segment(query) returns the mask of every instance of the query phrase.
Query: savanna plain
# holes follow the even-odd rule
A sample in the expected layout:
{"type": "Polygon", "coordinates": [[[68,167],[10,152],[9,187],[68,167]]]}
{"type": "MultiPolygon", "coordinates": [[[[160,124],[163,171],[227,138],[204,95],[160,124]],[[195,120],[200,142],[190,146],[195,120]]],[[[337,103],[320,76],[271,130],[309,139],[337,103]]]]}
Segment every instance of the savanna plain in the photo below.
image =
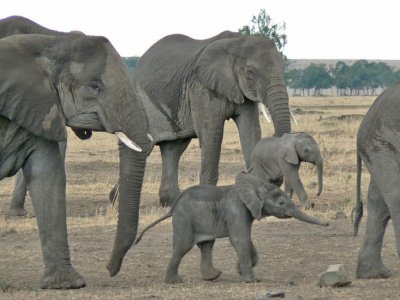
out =
{"type": "MultiPolygon", "coordinates": [[[[279,220],[271,217],[254,223],[252,236],[260,258],[254,271],[263,282],[248,284],[242,283],[236,271],[236,255],[227,238],[217,240],[214,249],[214,265],[224,273],[215,282],[202,281],[199,268],[200,251],[195,246],[183,259],[179,270],[185,282],[176,286],[163,283],[164,273],[170,256],[172,231],[171,221],[167,220],[149,231],[138,245],[132,247],[125,257],[121,271],[117,276],[110,278],[105,267],[113,245],[117,219],[117,209],[108,202],[108,194],[118,176],[118,154],[116,137],[103,133],[95,133],[90,140],[80,141],[70,131],[67,155],[67,208],[69,239],[72,262],[78,271],[86,278],[87,287],[77,290],[40,290],[37,285],[43,270],[43,265],[35,217],[5,218],[10,200],[15,178],[8,178],[0,183],[0,299],[251,299],[258,295],[277,290],[284,291],[286,299],[400,299],[400,264],[396,253],[393,228],[389,223],[384,241],[383,260],[395,273],[389,279],[361,280],[355,278],[356,259],[364,235],[366,216],[362,221],[359,237],[352,237],[351,210],[355,202],[356,156],[356,133],[362,118],[376,97],[354,97],[292,97],[290,102],[298,124],[292,127],[293,131],[304,131],[312,134],[319,144],[324,158],[324,189],[320,196],[316,197],[317,185],[316,171],[314,166],[303,163],[301,167],[301,177],[311,200],[316,206],[307,212],[330,222],[330,227],[321,227],[294,220],[279,220]],[[345,288],[319,288],[317,283],[320,276],[330,264],[345,264],[352,275],[352,283],[345,288]]],[[[169,210],[159,206],[158,191],[161,175],[161,157],[157,146],[149,156],[142,193],[140,225],[139,230],[169,210]]],[[[233,122],[229,120],[226,124],[221,156],[219,185],[233,184],[235,177],[244,167],[238,134],[233,122]]],[[[199,179],[200,148],[194,139],[182,157],[180,168],[180,185],[184,188],[197,184],[199,179]]],[[[273,135],[273,126],[261,118],[263,136],[273,135]]],[[[363,198],[365,201],[369,176],[364,168],[362,179],[363,198]]],[[[33,214],[31,201],[28,197],[26,208],[33,214]]]]}

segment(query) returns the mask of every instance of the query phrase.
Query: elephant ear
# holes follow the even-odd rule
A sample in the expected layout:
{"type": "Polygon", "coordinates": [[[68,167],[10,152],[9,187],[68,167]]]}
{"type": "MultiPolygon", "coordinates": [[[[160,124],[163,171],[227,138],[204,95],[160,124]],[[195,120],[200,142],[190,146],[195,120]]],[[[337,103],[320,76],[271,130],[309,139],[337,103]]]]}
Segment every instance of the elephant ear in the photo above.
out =
{"type": "Polygon", "coordinates": [[[50,42],[47,37],[35,35],[18,35],[0,39],[0,115],[14,121],[27,130],[35,135],[54,141],[64,141],[67,137],[65,120],[58,107],[58,96],[53,86],[52,75],[52,62],[41,53],[41,49],[46,48],[46,42],[50,42]]]}
{"type": "Polygon", "coordinates": [[[234,68],[234,58],[226,49],[236,41],[239,41],[239,38],[226,38],[220,40],[214,41],[204,48],[197,60],[194,66],[194,70],[199,80],[204,86],[220,95],[225,96],[230,101],[239,104],[244,103],[244,98],[233,70],[234,68]]]}
{"type": "Polygon", "coordinates": [[[238,193],[239,198],[240,198],[249,210],[255,219],[260,220],[263,206],[263,202],[259,195],[259,191],[263,184],[261,180],[254,176],[244,172],[241,172],[236,178],[235,187],[238,193]]]}
{"type": "Polygon", "coordinates": [[[286,134],[279,138],[283,139],[283,141],[282,146],[283,144],[283,149],[281,155],[282,158],[289,163],[295,165],[299,164],[299,158],[296,150],[294,141],[292,137],[293,133],[290,134],[286,134]]]}

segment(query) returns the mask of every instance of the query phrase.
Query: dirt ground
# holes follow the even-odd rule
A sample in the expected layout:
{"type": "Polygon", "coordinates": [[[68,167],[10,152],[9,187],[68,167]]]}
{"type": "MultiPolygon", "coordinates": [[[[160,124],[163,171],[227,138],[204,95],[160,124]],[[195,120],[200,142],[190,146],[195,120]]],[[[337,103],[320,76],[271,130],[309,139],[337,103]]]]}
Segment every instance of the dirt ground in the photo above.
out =
{"type": "MultiPolygon", "coordinates": [[[[236,255],[227,238],[218,240],[214,248],[214,265],[224,273],[216,281],[206,282],[201,279],[199,265],[199,250],[195,247],[183,259],[180,270],[184,283],[177,285],[163,284],[164,273],[170,256],[172,227],[170,220],[160,224],[145,235],[141,242],[127,253],[120,273],[111,279],[105,267],[114,241],[117,217],[115,209],[108,203],[108,192],[117,179],[118,169],[118,155],[115,138],[97,132],[91,140],[81,142],[71,135],[67,156],[68,198],[67,206],[69,241],[73,265],[86,278],[87,287],[78,290],[54,291],[39,290],[37,284],[43,272],[43,265],[35,218],[6,219],[5,214],[8,208],[14,180],[10,178],[0,182],[0,299],[227,299],[251,299],[257,295],[279,290],[285,292],[286,299],[400,299],[400,265],[396,252],[393,229],[390,222],[385,236],[383,254],[384,263],[395,272],[390,279],[368,280],[355,279],[355,273],[357,254],[363,238],[366,218],[364,217],[358,237],[353,238],[350,211],[354,203],[355,177],[355,153],[354,148],[355,134],[360,120],[344,121],[323,120],[325,117],[365,113],[372,98],[353,98],[349,99],[324,97],[324,98],[291,99],[292,107],[298,107],[304,114],[296,115],[299,125],[293,130],[310,132],[320,144],[325,160],[325,178],[324,190],[320,197],[315,197],[316,181],[315,169],[306,165],[302,168],[302,178],[311,199],[315,204],[315,210],[308,212],[330,222],[329,228],[307,224],[294,220],[265,219],[254,223],[252,236],[259,254],[259,262],[254,271],[263,282],[247,284],[241,282],[236,270],[236,255]],[[345,264],[353,278],[351,285],[341,288],[317,288],[318,278],[331,264],[345,264]]],[[[140,228],[168,211],[158,206],[158,189],[161,172],[160,152],[155,148],[148,161],[142,198],[140,228]]],[[[227,126],[223,144],[220,173],[220,184],[232,183],[235,175],[244,168],[237,133],[230,121],[227,126]]],[[[180,182],[183,188],[197,183],[200,154],[197,142],[193,142],[182,158],[180,182]]],[[[264,136],[272,133],[271,125],[262,121],[264,136]]],[[[32,212],[31,202],[28,198],[27,209],[32,212]]],[[[368,181],[363,179],[364,196],[368,181]]]]}

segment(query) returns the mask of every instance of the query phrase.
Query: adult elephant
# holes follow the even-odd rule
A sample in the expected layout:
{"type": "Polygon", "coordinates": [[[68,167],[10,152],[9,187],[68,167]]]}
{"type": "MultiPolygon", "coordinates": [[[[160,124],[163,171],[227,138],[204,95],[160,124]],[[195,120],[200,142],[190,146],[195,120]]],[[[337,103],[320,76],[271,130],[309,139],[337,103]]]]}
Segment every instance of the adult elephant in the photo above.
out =
{"type": "Polygon", "coordinates": [[[178,179],[179,159],[193,138],[198,137],[201,149],[201,166],[200,183],[216,185],[218,178],[218,170],[225,120],[232,118],[236,123],[239,133],[245,162],[249,167],[250,155],[256,143],[261,137],[258,108],[258,103],[266,104],[271,114],[276,137],[291,131],[288,97],[284,79],[284,61],[282,56],[277,50],[274,43],[269,38],[258,36],[246,36],[227,31],[206,40],[197,40],[178,34],[167,36],[155,43],[141,58],[135,71],[135,82],[148,116],[150,131],[154,139],[154,143],[160,146],[162,158],[162,177],[159,193],[161,205],[170,205],[179,192],[178,179]]]}
{"type": "Polygon", "coordinates": [[[137,227],[140,196],[147,154],[150,149],[147,118],[142,103],[137,99],[128,70],[122,59],[106,38],[81,35],[51,36],[32,34],[22,34],[0,38],[0,179],[13,175],[22,167],[32,199],[38,225],[44,261],[46,268],[40,283],[41,288],[77,288],[85,285],[84,279],[71,265],[67,239],[65,189],[66,184],[64,163],[61,158],[58,142],[66,140],[66,125],[77,129],[104,131],[117,134],[124,143],[120,143],[120,209],[116,239],[111,257],[107,266],[112,276],[119,272],[123,257],[135,239],[137,227]],[[136,152],[128,148],[125,143],[141,152],[136,152]]]}
{"type": "Polygon", "coordinates": [[[389,220],[392,219],[396,240],[397,252],[400,256],[400,187],[399,183],[400,173],[400,84],[396,84],[383,92],[375,101],[366,114],[358,130],[357,139],[357,204],[355,209],[356,215],[354,226],[354,234],[357,234],[363,211],[363,206],[361,200],[361,166],[363,161],[370,174],[370,180],[367,199],[368,212],[365,237],[359,252],[356,274],[360,278],[385,278],[390,276],[391,272],[383,263],[381,255],[384,233],[389,220]]]}
{"type": "MultiPolygon", "coordinates": [[[[72,34],[84,34],[78,31],[62,32],[49,29],[38,24],[27,18],[20,16],[11,16],[0,20],[0,39],[9,36],[19,34],[33,34],[56,35],[56,36],[72,34]]],[[[21,169],[16,176],[16,183],[12,195],[12,197],[7,216],[25,216],[29,213],[25,209],[25,200],[27,192],[27,186],[21,169]]],[[[91,137],[91,131],[79,128],[71,128],[80,139],[87,139],[91,137]]],[[[66,142],[60,143],[61,155],[65,157],[66,142]]]]}

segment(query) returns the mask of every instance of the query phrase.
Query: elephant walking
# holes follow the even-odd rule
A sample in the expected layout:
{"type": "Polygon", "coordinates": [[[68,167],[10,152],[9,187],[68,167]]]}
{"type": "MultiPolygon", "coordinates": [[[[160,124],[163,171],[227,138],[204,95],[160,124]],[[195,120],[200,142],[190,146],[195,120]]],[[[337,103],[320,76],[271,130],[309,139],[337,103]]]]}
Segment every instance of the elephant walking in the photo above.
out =
{"type": "MultiPolygon", "coordinates": [[[[140,196],[147,156],[151,146],[148,136],[148,127],[147,118],[142,103],[138,101],[127,66],[109,41],[104,37],[88,36],[81,34],[54,36],[34,34],[19,34],[0,39],[0,179],[14,175],[22,168],[32,200],[38,226],[45,268],[40,284],[41,288],[77,288],[85,285],[84,279],[71,265],[67,239],[65,190],[66,183],[64,162],[60,154],[59,142],[66,141],[66,126],[87,131],[103,131],[117,134],[120,139],[120,197],[118,227],[113,252],[107,267],[112,277],[120,270],[123,258],[136,237],[140,196]]],[[[0,30],[3,24],[1,19],[0,30]]]]}
{"type": "Polygon", "coordinates": [[[400,84],[396,84],[383,92],[374,102],[363,119],[357,133],[357,203],[355,209],[354,235],[357,235],[363,212],[363,206],[361,200],[361,164],[364,163],[370,174],[367,202],[368,213],[365,237],[359,252],[356,274],[358,278],[385,278],[390,276],[391,272],[383,263],[381,255],[384,233],[389,220],[392,219],[396,240],[397,252],[400,256],[400,128],[400,84]]]}
{"type": "Polygon", "coordinates": [[[139,235],[135,243],[139,242],[146,231],[167,218],[172,217],[173,235],[172,255],[164,278],[167,283],[179,283],[183,281],[178,272],[179,265],[184,255],[196,244],[201,250],[201,272],[204,280],[214,280],[222,273],[213,266],[212,259],[212,252],[215,240],[219,238],[228,237],[238,256],[238,272],[244,282],[255,282],[260,280],[255,276],[253,270],[258,260],[258,255],[251,238],[251,230],[254,219],[259,220],[264,217],[273,216],[280,218],[288,218],[293,217],[299,220],[313,224],[324,226],[328,226],[328,223],[306,214],[296,207],[289,197],[279,188],[246,172],[241,172],[237,177],[234,185],[217,187],[208,185],[199,185],[191,187],[180,194],[174,202],[169,212],[146,227],[139,235]]]}
{"type": "Polygon", "coordinates": [[[267,106],[271,114],[276,137],[291,131],[290,116],[287,91],[284,79],[284,61],[282,55],[277,50],[272,40],[259,36],[244,36],[238,33],[226,31],[214,37],[203,40],[196,40],[184,35],[176,34],[164,37],[147,50],[136,67],[134,80],[148,116],[150,132],[154,139],[154,143],[160,147],[162,158],[162,177],[159,193],[161,205],[170,205],[179,192],[178,179],[178,168],[180,158],[192,139],[198,137],[201,149],[201,166],[200,183],[217,185],[219,162],[225,121],[231,118],[235,121],[238,129],[245,163],[249,166],[251,152],[261,136],[259,120],[258,102],[267,106]]]}
{"type": "Polygon", "coordinates": [[[308,134],[303,132],[295,133],[287,133],[280,137],[269,137],[261,139],[256,145],[251,156],[251,164],[248,172],[261,179],[273,183],[280,187],[285,179],[285,190],[291,197],[294,191],[303,205],[307,206],[308,196],[301,181],[299,174],[299,169],[302,162],[308,162],[317,166],[318,189],[317,196],[322,192],[323,184],[323,161],[319,147],[314,138],[308,134]]]}

